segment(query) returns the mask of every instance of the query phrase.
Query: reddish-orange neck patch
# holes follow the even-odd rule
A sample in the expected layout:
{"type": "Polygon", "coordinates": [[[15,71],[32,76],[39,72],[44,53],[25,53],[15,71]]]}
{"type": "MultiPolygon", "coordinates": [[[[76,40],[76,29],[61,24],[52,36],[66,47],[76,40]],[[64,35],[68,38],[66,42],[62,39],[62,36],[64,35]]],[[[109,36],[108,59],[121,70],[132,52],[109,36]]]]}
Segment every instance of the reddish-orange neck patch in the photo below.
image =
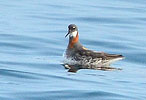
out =
{"type": "Polygon", "coordinates": [[[70,48],[73,48],[74,44],[78,42],[79,38],[78,32],[76,36],[77,37],[74,37],[71,41],[70,39],[69,43],[68,47],[70,48]]]}

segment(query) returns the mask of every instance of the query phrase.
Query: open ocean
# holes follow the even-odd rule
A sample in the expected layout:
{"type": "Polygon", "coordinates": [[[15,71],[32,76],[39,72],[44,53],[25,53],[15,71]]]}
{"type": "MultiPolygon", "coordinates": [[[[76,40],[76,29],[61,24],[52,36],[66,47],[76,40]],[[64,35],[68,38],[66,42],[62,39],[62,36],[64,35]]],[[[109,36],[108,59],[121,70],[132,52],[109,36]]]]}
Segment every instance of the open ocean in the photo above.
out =
{"type": "Polygon", "coordinates": [[[7,0],[1,0],[0,3],[0,100],[146,100],[146,0],[80,0],[7,0]],[[80,40],[83,45],[91,50],[102,51],[109,53],[120,54],[124,55],[126,58],[113,64],[112,67],[121,68],[124,70],[116,71],[106,71],[86,69],[79,70],[77,73],[69,73],[61,64],[63,57],[62,55],[66,48],[68,43],[68,38],[63,37],[67,34],[67,28],[70,23],[76,24],[79,29],[80,40]]]}

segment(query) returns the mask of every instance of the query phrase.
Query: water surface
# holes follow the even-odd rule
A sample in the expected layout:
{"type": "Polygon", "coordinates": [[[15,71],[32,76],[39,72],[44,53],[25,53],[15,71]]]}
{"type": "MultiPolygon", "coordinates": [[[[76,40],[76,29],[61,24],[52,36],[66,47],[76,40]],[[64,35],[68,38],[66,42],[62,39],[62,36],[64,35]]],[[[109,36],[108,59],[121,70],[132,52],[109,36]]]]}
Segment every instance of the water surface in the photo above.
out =
{"type": "Polygon", "coordinates": [[[146,88],[146,49],[146,4],[146,0],[108,0],[91,0],[93,1],[75,0],[72,1],[64,0],[57,1],[53,0],[44,0],[40,1],[32,0],[4,0],[0,2],[0,73],[0,100],[86,100],[84,99],[93,100],[141,100],[145,100],[146,88]],[[76,24],[79,28],[80,41],[84,46],[93,50],[104,51],[110,53],[122,54],[127,58],[123,60],[113,64],[114,67],[122,68],[122,71],[116,71],[84,70],[80,70],[77,74],[68,73],[66,69],[62,66],[60,64],[63,59],[62,55],[68,43],[68,39],[64,37],[67,31],[67,26],[72,23],[76,24]]]}

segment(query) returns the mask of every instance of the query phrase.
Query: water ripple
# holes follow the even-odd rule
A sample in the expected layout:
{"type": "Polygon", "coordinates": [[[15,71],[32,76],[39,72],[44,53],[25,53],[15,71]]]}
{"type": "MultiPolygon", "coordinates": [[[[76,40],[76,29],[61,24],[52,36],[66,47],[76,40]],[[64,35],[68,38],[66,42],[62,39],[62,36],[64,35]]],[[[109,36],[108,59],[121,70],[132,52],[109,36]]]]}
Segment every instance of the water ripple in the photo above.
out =
{"type": "Polygon", "coordinates": [[[99,98],[97,99],[108,100],[106,99],[111,100],[117,100],[130,99],[137,100],[131,97],[126,96],[115,93],[106,92],[102,91],[92,91],[88,90],[90,91],[86,90],[62,90],[60,91],[52,91],[36,92],[29,92],[19,93],[18,92],[19,96],[15,94],[13,94],[14,96],[19,97],[19,98],[24,100],[25,99],[32,99],[39,100],[43,98],[41,97],[45,97],[44,100],[47,100],[53,98],[54,100],[58,100],[58,96],[59,98],[60,99],[67,100],[67,98],[70,98],[70,100],[75,100],[77,99],[84,100],[84,97],[96,99],[99,98]],[[57,98],[56,96],[57,94],[57,98]],[[33,95],[34,94],[36,95],[33,95]]]}

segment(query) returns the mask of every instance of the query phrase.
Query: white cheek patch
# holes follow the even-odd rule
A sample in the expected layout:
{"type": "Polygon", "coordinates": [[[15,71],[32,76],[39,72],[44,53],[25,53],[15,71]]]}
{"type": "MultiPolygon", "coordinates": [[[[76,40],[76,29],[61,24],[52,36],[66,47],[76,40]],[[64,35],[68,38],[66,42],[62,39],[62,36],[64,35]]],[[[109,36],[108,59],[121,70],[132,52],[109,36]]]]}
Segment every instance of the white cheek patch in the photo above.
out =
{"type": "Polygon", "coordinates": [[[77,31],[73,31],[75,32],[70,33],[70,37],[76,37],[77,33],[77,31]]]}

